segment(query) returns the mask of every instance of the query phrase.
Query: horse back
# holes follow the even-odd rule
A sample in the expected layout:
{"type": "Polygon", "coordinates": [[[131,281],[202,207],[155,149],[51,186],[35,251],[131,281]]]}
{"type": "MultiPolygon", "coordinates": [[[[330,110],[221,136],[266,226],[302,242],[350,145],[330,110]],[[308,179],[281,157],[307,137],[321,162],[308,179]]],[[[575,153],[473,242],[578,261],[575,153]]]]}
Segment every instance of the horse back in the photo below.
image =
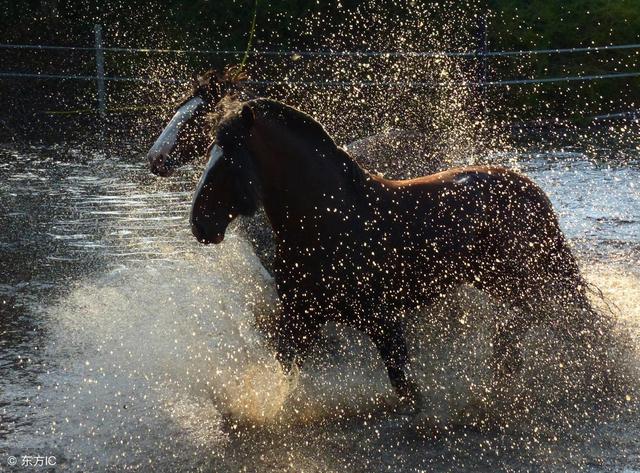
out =
{"type": "Polygon", "coordinates": [[[444,261],[453,262],[457,260],[468,262],[476,259],[508,258],[517,261],[531,257],[531,253],[547,254],[562,236],[555,213],[547,196],[532,180],[517,172],[500,167],[484,166],[474,166],[453,169],[420,178],[402,181],[387,181],[384,185],[390,195],[395,217],[395,226],[403,228],[392,232],[402,238],[395,243],[407,248],[421,248],[427,246],[444,261]]]}
{"type": "Polygon", "coordinates": [[[445,216],[471,217],[476,211],[485,216],[505,212],[510,207],[515,208],[524,204],[533,212],[548,211],[553,213],[551,204],[545,193],[530,179],[524,175],[506,168],[490,166],[471,166],[451,169],[431,175],[409,180],[387,181],[383,184],[394,197],[398,203],[399,210],[405,210],[412,219],[417,215],[410,215],[425,210],[425,215],[435,218],[437,214],[445,216]],[[459,206],[458,210],[452,206],[459,206]]]}

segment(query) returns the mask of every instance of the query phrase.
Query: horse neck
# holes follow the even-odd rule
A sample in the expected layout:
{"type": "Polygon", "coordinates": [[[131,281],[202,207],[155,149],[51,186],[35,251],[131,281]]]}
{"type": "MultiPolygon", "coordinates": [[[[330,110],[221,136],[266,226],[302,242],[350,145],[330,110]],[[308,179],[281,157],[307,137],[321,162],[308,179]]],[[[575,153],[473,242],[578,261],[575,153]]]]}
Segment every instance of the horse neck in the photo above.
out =
{"type": "Polygon", "coordinates": [[[277,236],[290,241],[297,236],[304,239],[306,229],[310,232],[339,232],[341,218],[337,218],[337,211],[332,213],[327,209],[362,207],[364,193],[361,188],[366,185],[367,177],[364,171],[344,152],[331,143],[314,143],[310,144],[299,137],[287,135],[276,135],[272,133],[254,133],[252,139],[252,153],[256,162],[262,185],[262,197],[265,210],[277,236]],[[303,222],[311,222],[315,224],[305,226],[303,222]]]}

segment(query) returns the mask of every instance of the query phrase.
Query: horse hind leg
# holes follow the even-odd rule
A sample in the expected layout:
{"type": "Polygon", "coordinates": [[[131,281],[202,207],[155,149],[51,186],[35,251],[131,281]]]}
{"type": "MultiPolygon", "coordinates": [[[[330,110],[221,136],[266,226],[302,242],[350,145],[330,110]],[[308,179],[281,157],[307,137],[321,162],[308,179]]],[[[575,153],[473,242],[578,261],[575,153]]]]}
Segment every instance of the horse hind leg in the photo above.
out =
{"type": "Polygon", "coordinates": [[[560,235],[551,247],[546,258],[533,258],[523,261],[519,265],[503,266],[495,274],[501,275],[482,279],[477,286],[512,308],[516,312],[512,316],[498,322],[493,336],[494,364],[499,375],[510,374],[518,370],[521,364],[521,346],[522,340],[532,325],[543,323],[579,346],[588,348],[593,347],[593,354],[599,358],[604,357],[595,347],[602,346],[601,338],[608,330],[606,320],[591,304],[588,298],[587,284],[581,275],[576,261],[564,238],[560,235]]]}
{"type": "Polygon", "coordinates": [[[613,360],[610,354],[610,349],[615,348],[618,342],[615,337],[613,312],[596,308],[589,299],[590,287],[578,272],[576,267],[576,272],[570,273],[560,280],[557,291],[552,293],[553,303],[553,308],[549,313],[551,323],[557,336],[571,348],[565,363],[574,367],[574,373],[582,372],[584,383],[588,386],[601,386],[606,390],[615,389],[617,382],[612,364],[613,360]]]}
{"type": "Polygon", "coordinates": [[[500,321],[495,326],[491,341],[492,343],[492,357],[491,364],[494,375],[497,379],[507,378],[517,373],[521,370],[523,361],[522,354],[522,343],[525,336],[531,327],[531,323],[526,318],[519,309],[513,310],[514,314],[500,321]]]}
{"type": "MultiPolygon", "coordinates": [[[[614,323],[613,312],[596,308],[589,299],[589,287],[579,274],[571,284],[567,285],[560,297],[561,304],[556,304],[556,307],[564,308],[558,315],[556,323],[557,332],[571,343],[578,360],[589,365],[591,371],[595,374],[599,372],[606,377],[606,372],[609,368],[610,359],[607,350],[616,343],[614,339],[614,323]]],[[[600,293],[597,297],[603,297],[600,293]]]]}
{"type": "Polygon", "coordinates": [[[581,281],[576,262],[566,246],[564,252],[555,254],[546,260],[534,258],[523,260],[518,264],[505,264],[487,277],[487,272],[476,286],[504,304],[509,314],[497,321],[492,339],[493,349],[493,366],[497,377],[509,376],[519,371],[522,365],[522,344],[527,333],[535,325],[545,324],[556,328],[562,326],[569,301],[587,301],[581,298],[579,281],[581,281]]]}
{"type": "Polygon", "coordinates": [[[370,337],[380,354],[388,373],[389,379],[400,399],[401,403],[411,410],[415,412],[419,411],[422,401],[422,397],[418,385],[406,375],[406,367],[408,363],[408,353],[405,339],[401,325],[398,323],[386,322],[376,324],[372,326],[363,327],[366,334],[370,337]]]}
{"type": "Polygon", "coordinates": [[[520,275],[499,271],[476,279],[474,286],[488,294],[501,303],[505,311],[503,315],[495,321],[491,340],[492,352],[491,365],[494,377],[498,380],[512,376],[521,370],[522,364],[522,343],[530,328],[538,322],[538,315],[531,301],[536,300],[539,293],[530,279],[520,275]]]}

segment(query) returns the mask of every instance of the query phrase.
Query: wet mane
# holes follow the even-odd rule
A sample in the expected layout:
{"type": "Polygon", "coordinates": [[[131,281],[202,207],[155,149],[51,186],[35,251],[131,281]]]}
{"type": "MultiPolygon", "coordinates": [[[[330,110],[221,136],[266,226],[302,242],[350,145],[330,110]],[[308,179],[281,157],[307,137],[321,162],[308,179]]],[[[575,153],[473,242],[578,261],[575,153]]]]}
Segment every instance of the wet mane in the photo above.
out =
{"type": "Polygon", "coordinates": [[[210,69],[199,75],[193,81],[191,92],[191,96],[196,95],[204,91],[209,91],[216,85],[219,89],[221,96],[232,95],[238,92],[249,78],[246,72],[239,70],[239,66],[235,65],[228,65],[220,72],[214,69],[210,69]]]}
{"type": "Polygon", "coordinates": [[[224,112],[218,124],[218,130],[217,137],[224,140],[223,136],[234,136],[239,137],[244,134],[244,125],[240,116],[240,111],[245,104],[250,105],[256,115],[257,119],[276,123],[293,133],[302,136],[312,149],[325,155],[341,168],[345,169],[354,182],[363,180],[366,176],[366,172],[361,168],[348,152],[338,146],[322,125],[307,113],[272,99],[261,98],[244,102],[237,100],[230,100],[224,104],[224,112]]]}
{"type": "Polygon", "coordinates": [[[177,103],[176,108],[183,104],[194,97],[198,96],[213,104],[221,100],[235,100],[243,91],[249,78],[245,71],[239,70],[239,66],[235,65],[228,65],[220,72],[214,69],[210,69],[196,76],[192,79],[191,86],[188,92],[180,97],[177,103]]]}

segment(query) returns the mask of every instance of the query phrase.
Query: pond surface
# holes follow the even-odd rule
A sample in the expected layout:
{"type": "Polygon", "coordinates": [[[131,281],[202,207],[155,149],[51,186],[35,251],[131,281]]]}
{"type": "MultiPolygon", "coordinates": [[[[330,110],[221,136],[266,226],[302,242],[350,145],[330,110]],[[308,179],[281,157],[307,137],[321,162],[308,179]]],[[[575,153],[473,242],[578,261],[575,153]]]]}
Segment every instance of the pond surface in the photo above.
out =
{"type": "MultiPolygon", "coordinates": [[[[554,351],[532,336],[529,364],[534,368],[522,374],[522,385],[536,385],[535,403],[549,407],[526,425],[499,423],[500,427],[471,428],[459,419],[462,414],[503,418],[499,401],[478,407],[489,395],[478,395],[484,374],[469,365],[482,366],[486,337],[478,330],[456,327],[466,342],[444,337],[433,344],[423,343],[431,328],[419,327],[414,335],[413,355],[427,351],[427,411],[421,420],[393,413],[394,399],[382,366],[369,342],[357,333],[335,328],[327,330],[327,341],[303,371],[285,379],[253,323],[254,316],[275,310],[274,282],[241,232],[232,232],[220,247],[201,247],[191,235],[188,223],[191,190],[199,175],[190,168],[169,180],[150,176],[138,151],[121,146],[116,151],[68,145],[60,146],[0,146],[0,471],[22,471],[21,466],[8,467],[9,458],[27,455],[56,456],[56,471],[621,471],[640,471],[640,422],[634,382],[626,393],[612,399],[565,405],[559,392],[567,387],[549,366],[535,365],[538,352],[554,351]],[[429,418],[448,418],[447,434],[432,437],[429,418]]],[[[489,161],[520,167],[548,193],[587,276],[618,308],[620,323],[633,346],[640,346],[640,151],[632,146],[624,163],[590,156],[578,150],[560,152],[531,150],[521,154],[494,154],[489,161]]],[[[473,295],[461,295],[451,303],[473,318],[473,295]]],[[[637,373],[638,361],[630,355],[619,361],[631,373],[637,373]]]]}

